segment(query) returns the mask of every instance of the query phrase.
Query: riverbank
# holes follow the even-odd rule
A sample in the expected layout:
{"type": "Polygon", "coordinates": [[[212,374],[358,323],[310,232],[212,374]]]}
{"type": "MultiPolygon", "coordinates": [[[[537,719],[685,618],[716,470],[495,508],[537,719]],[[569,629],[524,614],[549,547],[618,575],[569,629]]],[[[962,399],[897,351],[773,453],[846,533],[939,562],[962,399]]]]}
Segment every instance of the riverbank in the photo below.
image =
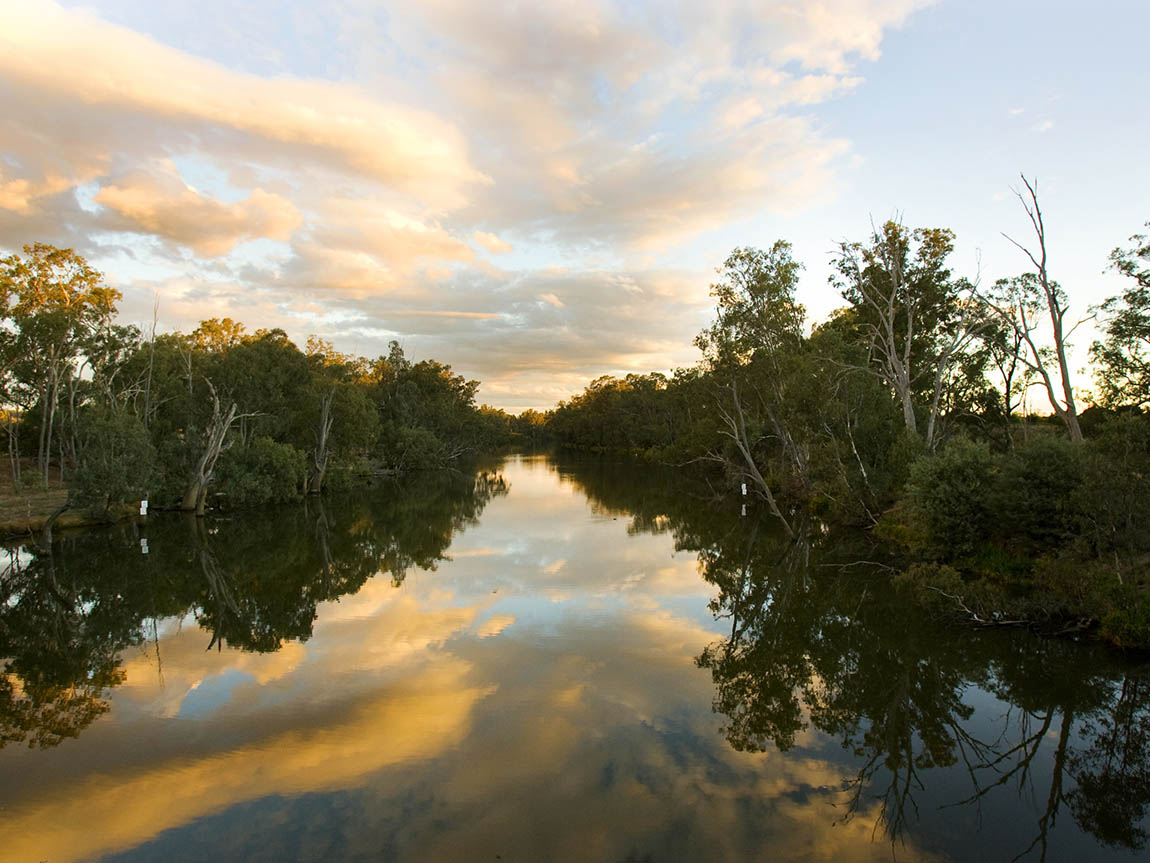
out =
{"type": "MultiPolygon", "coordinates": [[[[67,488],[57,488],[26,490],[14,490],[9,487],[0,491],[0,541],[8,541],[40,533],[49,521],[64,505],[68,498],[67,488]]],[[[53,529],[62,529],[101,526],[130,517],[135,512],[130,507],[124,507],[97,518],[84,509],[67,510],[59,514],[53,524],[53,529]]]]}

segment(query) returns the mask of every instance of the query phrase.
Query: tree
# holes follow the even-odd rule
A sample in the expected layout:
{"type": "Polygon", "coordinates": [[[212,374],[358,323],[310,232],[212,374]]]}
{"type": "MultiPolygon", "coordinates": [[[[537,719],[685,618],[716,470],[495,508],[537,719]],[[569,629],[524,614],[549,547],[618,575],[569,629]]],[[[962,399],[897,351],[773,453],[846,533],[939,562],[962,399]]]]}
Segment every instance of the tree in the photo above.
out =
{"type": "Polygon", "coordinates": [[[974,298],[975,286],[964,279],[954,279],[946,262],[953,249],[954,233],[945,229],[907,229],[899,221],[889,220],[879,229],[873,228],[867,243],[841,243],[832,281],[858,313],[857,322],[867,341],[870,355],[867,367],[890,387],[902,410],[905,428],[909,434],[919,436],[919,413],[925,413],[926,426],[921,435],[928,449],[935,448],[945,394],[955,386],[954,375],[982,326],[974,298]]]}
{"type": "Polygon", "coordinates": [[[979,335],[989,362],[998,373],[1001,383],[1001,409],[1007,447],[1013,447],[1013,436],[1011,428],[1012,417],[1016,409],[1021,406],[1032,377],[1032,372],[1024,364],[1021,357],[1024,344],[1023,338],[1014,327],[1005,325],[997,315],[990,313],[992,317],[979,335]]]}
{"type": "Polygon", "coordinates": [[[716,320],[694,340],[712,365],[746,364],[754,355],[776,357],[785,352],[795,350],[801,344],[805,309],[794,299],[802,264],[792,259],[790,243],[779,239],[766,251],[748,247],[735,249],[718,271],[722,278],[711,286],[710,295],[716,299],[716,320]]]}
{"type": "Polygon", "coordinates": [[[315,433],[315,445],[312,452],[312,465],[309,471],[310,475],[308,492],[316,495],[322,491],[323,483],[332,454],[331,445],[331,432],[334,419],[331,411],[331,407],[335,392],[334,386],[320,397],[320,414],[315,433]]]}
{"type": "Polygon", "coordinates": [[[141,421],[127,409],[91,406],[81,414],[80,431],[81,438],[80,459],[71,482],[76,503],[87,505],[95,514],[106,515],[113,504],[146,496],[156,470],[156,454],[150,438],[141,421]]]}
{"type": "Polygon", "coordinates": [[[97,333],[107,328],[121,294],[103,283],[103,276],[74,251],[38,243],[24,247],[24,257],[13,255],[0,259],[0,298],[4,303],[4,313],[11,327],[6,336],[7,373],[14,374],[16,384],[31,391],[40,408],[38,450],[38,465],[42,482],[47,483],[54,434],[59,438],[61,452],[63,443],[57,418],[61,395],[76,376],[80,357],[97,333]]]}
{"type": "Polygon", "coordinates": [[[215,387],[211,381],[205,380],[211,396],[212,413],[203,431],[203,440],[200,445],[199,454],[182,497],[180,508],[186,511],[194,511],[201,517],[204,513],[207,490],[220,455],[233,444],[228,437],[232,427],[243,415],[239,414],[236,403],[230,400],[223,409],[215,387]]]}
{"type": "Polygon", "coordinates": [[[720,391],[715,408],[721,421],[720,434],[734,444],[738,457],[734,463],[751,482],[788,533],[793,530],[776,503],[776,495],[764,474],[763,456],[755,452],[768,434],[778,442],[791,474],[804,490],[808,484],[808,452],[789,416],[788,383],[794,379],[791,366],[802,351],[805,311],[795,297],[801,265],[791,257],[791,245],[781,239],[765,251],[753,248],[735,248],[718,272],[722,278],[711,286],[711,296],[716,299],[716,320],[694,340],[710,367],[720,391]]]}
{"type": "Polygon", "coordinates": [[[232,320],[229,316],[222,319],[213,318],[202,321],[190,335],[191,342],[198,348],[210,352],[223,352],[241,343],[245,338],[245,325],[232,320]]]}
{"type": "Polygon", "coordinates": [[[1135,247],[1128,249],[1115,249],[1110,256],[1112,268],[1134,281],[1121,295],[1110,298],[1100,307],[1105,316],[1104,328],[1105,340],[1095,342],[1091,348],[1091,357],[1097,365],[1095,372],[1099,403],[1108,408],[1129,407],[1142,408],[1150,406],[1150,236],[1137,234],[1130,238],[1135,247]]]}
{"type": "Polygon", "coordinates": [[[1066,329],[1066,315],[1070,309],[1067,295],[1049,275],[1044,219],[1038,201],[1038,184],[1020,175],[1027,193],[1016,190],[1016,194],[1034,230],[1037,244],[1037,253],[1004,234],[1005,238],[1023,252],[1035,268],[1034,272],[996,283],[997,292],[987,299],[988,307],[1026,344],[1025,366],[1040,378],[1053,411],[1066,426],[1070,439],[1078,443],[1083,440],[1067,358],[1068,339],[1078,324],[1066,329]],[[1039,343],[1039,331],[1042,309],[1046,312],[1050,323],[1053,346],[1053,362],[1057,364],[1057,372],[1052,371],[1051,351],[1039,343]]]}

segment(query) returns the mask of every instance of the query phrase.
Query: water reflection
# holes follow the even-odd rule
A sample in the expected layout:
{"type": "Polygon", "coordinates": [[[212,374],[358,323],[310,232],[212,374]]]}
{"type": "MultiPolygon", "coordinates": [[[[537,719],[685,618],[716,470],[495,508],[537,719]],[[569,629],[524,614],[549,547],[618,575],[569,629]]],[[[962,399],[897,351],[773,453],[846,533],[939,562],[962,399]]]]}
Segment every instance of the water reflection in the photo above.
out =
{"type": "Polygon", "coordinates": [[[356,494],[352,500],[309,500],[305,506],[284,508],[271,515],[239,513],[230,518],[155,517],[144,531],[135,526],[58,538],[53,544],[12,550],[0,579],[0,657],[6,657],[0,683],[0,745],[22,742],[34,748],[50,747],[78,734],[109,709],[105,695],[124,680],[120,654],[151,639],[158,652],[157,620],[191,616],[208,635],[207,648],[221,650],[225,644],[250,652],[278,651],[286,641],[305,641],[311,636],[318,603],[355,593],[376,573],[387,573],[398,586],[413,567],[431,570],[443,559],[455,533],[477,522],[489,500],[508,494],[508,484],[500,474],[482,470],[474,474],[443,472],[423,474],[356,494]]]}
{"type": "Polygon", "coordinates": [[[27,743],[43,733],[46,752],[13,745],[0,754],[1,859],[120,860],[783,859],[864,860],[899,860],[1127,858],[1146,844],[1150,727],[1145,670],[1082,646],[1013,634],[948,632],[912,613],[874,565],[865,537],[833,535],[811,522],[791,542],[737,505],[711,503],[709,488],[648,467],[587,460],[516,459],[497,473],[416,478],[414,486],[233,520],[152,522],[147,556],[130,530],[73,538],[25,555],[5,575],[0,627],[7,663],[6,736],[27,743]],[[48,729],[76,727],[28,719],[79,702],[87,694],[100,708],[76,741],[48,729]]]}
{"type": "Polygon", "coordinates": [[[1108,846],[1138,851],[1146,848],[1150,787],[1150,680],[1146,668],[1130,668],[1108,653],[1061,641],[1013,635],[947,631],[913,611],[891,585],[881,563],[858,558],[873,555],[859,535],[834,536],[802,516],[795,518],[796,538],[790,539],[766,520],[692,505],[686,493],[635,494],[641,483],[612,484],[606,471],[572,475],[600,509],[631,513],[632,529],[672,529],[679,549],[697,552],[700,575],[719,590],[710,607],[718,620],[727,621],[728,633],[699,654],[698,665],[711,671],[716,690],[713,709],[726,717],[725,738],[739,752],[790,751],[808,725],[838,740],[855,762],[842,783],[841,820],[851,820],[867,799],[879,800],[876,828],[896,842],[920,819],[919,799],[932,783],[932,771],[964,776],[968,792],[943,806],[1000,805],[1002,793],[1027,793],[1042,801],[1027,841],[1015,841],[1010,856],[1048,858],[1051,831],[1065,808],[1080,827],[1108,846]],[[982,690],[1009,707],[1001,717],[977,712],[970,694],[982,690]]]}

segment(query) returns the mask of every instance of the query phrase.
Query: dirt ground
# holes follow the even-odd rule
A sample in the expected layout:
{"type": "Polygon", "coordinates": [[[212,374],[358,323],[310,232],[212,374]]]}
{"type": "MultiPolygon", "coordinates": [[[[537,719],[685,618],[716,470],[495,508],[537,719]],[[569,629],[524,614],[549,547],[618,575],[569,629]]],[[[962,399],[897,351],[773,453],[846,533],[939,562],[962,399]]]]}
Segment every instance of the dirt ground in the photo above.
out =
{"type": "MultiPolygon", "coordinates": [[[[0,466],[0,538],[12,538],[39,531],[50,516],[63,505],[67,498],[67,489],[60,483],[58,471],[53,469],[47,488],[41,488],[35,459],[22,459],[21,470],[22,488],[14,488],[10,466],[6,458],[0,466]]],[[[55,523],[61,527],[75,526],[91,523],[91,519],[83,512],[65,512],[55,523]]]]}

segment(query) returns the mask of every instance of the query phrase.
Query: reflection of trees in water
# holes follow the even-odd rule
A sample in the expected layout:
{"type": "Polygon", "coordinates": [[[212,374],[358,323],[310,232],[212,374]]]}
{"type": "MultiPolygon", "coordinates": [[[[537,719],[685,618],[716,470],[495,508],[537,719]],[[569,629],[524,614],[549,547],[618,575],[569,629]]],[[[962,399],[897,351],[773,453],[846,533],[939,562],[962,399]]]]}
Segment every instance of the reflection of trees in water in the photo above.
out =
{"type": "Polygon", "coordinates": [[[1150,792],[1150,679],[1126,676],[1121,680],[1107,710],[1099,712],[1087,720],[1087,730],[1084,734],[1090,746],[1070,753],[1068,763],[1077,786],[1068,796],[1068,803],[1076,821],[1107,844],[1140,850],[1146,847],[1147,831],[1136,823],[1145,813],[1150,792]]]}
{"type": "MultiPolygon", "coordinates": [[[[849,818],[870,798],[879,800],[879,828],[894,841],[918,818],[917,798],[926,790],[929,770],[952,767],[967,774],[973,791],[961,804],[979,805],[1000,787],[1027,791],[1043,805],[1034,828],[1034,839],[1017,854],[1044,859],[1058,815],[1067,805],[1079,826],[1108,844],[1139,850],[1145,845],[1146,833],[1139,825],[1150,804],[1150,718],[1146,680],[1078,646],[1026,637],[944,633],[908,612],[882,580],[854,575],[827,576],[828,562],[807,564],[813,549],[804,535],[796,544],[752,526],[745,532],[743,563],[714,546],[699,551],[702,574],[720,589],[714,611],[732,621],[730,635],[707,648],[697,661],[711,671],[716,684],[715,709],[728,717],[726,736],[736,749],[790,748],[807,721],[818,730],[840,740],[859,766],[845,785],[849,818]],[[974,709],[963,697],[973,683],[1014,706],[989,741],[978,737],[988,725],[973,723],[974,709]]],[[[826,541],[815,544],[815,557],[834,557],[826,541]]]]}
{"type": "Polygon", "coordinates": [[[147,528],[148,554],[141,554],[139,529],[131,525],[105,531],[60,537],[45,547],[10,553],[7,566],[0,573],[0,654],[4,663],[0,681],[0,747],[13,741],[46,748],[77,735],[108,709],[106,693],[124,680],[119,657],[123,649],[144,644],[157,619],[191,614],[209,634],[208,649],[228,646],[251,651],[275,651],[287,640],[306,640],[311,634],[319,603],[355,592],[372,576],[386,571],[398,586],[412,567],[431,569],[444,558],[455,533],[477,522],[487,502],[508,492],[508,482],[498,473],[435,472],[354,492],[347,498],[309,499],[304,506],[254,511],[223,520],[177,516],[153,518],[147,528]]]}
{"type": "Polygon", "coordinates": [[[1037,802],[1032,834],[1007,855],[1045,860],[1057,819],[1068,811],[1079,827],[1111,846],[1140,851],[1147,843],[1143,822],[1150,807],[1150,685],[1145,669],[1122,664],[1113,655],[1064,641],[1039,639],[1024,633],[979,633],[939,629],[903,600],[876,566],[867,566],[859,535],[839,535],[796,518],[796,541],[789,540],[768,520],[740,516],[738,509],[704,505],[699,487],[678,483],[673,473],[588,459],[560,462],[559,472],[583,491],[599,511],[630,516],[632,532],[672,530],[677,548],[697,553],[701,575],[719,590],[711,610],[730,625],[725,637],[705,648],[697,663],[710,670],[715,684],[714,709],[726,717],[725,734],[732,747],[745,752],[792,748],[808,725],[838,740],[855,760],[854,774],[844,781],[846,819],[854,816],[870,799],[878,802],[876,829],[895,842],[913,825],[933,770],[959,771],[969,784],[970,794],[947,805],[976,807],[1016,792],[1037,802]],[[978,716],[964,696],[973,684],[1011,705],[1003,717],[978,716]]]}
{"type": "Polygon", "coordinates": [[[32,748],[48,748],[77,735],[109,709],[103,694],[124,680],[117,655],[137,640],[124,631],[125,607],[119,597],[100,597],[73,578],[72,572],[60,571],[50,548],[39,556],[11,551],[0,579],[0,655],[5,659],[0,680],[0,748],[10,743],[25,743],[32,748]]]}

